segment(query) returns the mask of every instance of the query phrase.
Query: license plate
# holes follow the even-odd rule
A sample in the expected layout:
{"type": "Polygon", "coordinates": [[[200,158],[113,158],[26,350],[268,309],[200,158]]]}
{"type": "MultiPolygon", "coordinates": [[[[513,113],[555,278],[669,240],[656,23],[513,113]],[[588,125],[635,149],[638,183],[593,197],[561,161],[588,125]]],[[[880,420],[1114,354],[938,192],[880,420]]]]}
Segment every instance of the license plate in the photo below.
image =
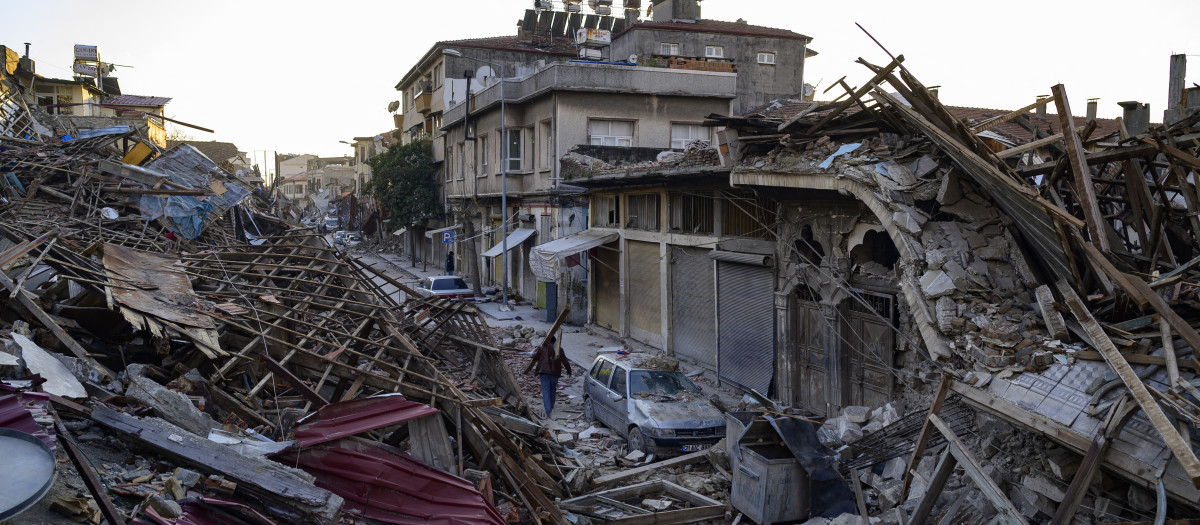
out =
{"type": "Polygon", "coordinates": [[[711,444],[690,444],[681,446],[682,452],[695,452],[705,450],[711,447],[711,444]]]}

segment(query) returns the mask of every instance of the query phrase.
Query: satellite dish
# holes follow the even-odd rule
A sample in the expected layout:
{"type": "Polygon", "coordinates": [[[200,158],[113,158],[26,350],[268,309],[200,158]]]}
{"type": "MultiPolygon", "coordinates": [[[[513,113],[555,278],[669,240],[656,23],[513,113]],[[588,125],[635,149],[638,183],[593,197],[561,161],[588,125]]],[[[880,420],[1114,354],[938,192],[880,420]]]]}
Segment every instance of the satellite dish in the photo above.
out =
{"type": "Polygon", "coordinates": [[[635,65],[638,63],[638,58],[636,54],[631,54],[628,58],[628,62],[635,65]]]}
{"type": "Polygon", "coordinates": [[[398,110],[399,106],[399,101],[393,101],[388,104],[387,109],[388,112],[393,112],[393,113],[398,110]]]}
{"type": "Polygon", "coordinates": [[[478,68],[476,72],[476,78],[481,79],[486,79],[485,82],[489,82],[495,75],[492,69],[488,66],[485,65],[478,68]]]}

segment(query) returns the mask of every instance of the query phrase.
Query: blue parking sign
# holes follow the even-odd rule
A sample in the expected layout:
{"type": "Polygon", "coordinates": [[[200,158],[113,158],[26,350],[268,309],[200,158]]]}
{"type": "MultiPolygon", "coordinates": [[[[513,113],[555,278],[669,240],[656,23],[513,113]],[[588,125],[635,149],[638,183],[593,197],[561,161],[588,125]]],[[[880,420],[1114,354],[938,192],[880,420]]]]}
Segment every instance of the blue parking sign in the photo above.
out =
{"type": "Polygon", "coordinates": [[[447,244],[455,242],[455,238],[456,236],[454,231],[446,231],[442,233],[442,242],[447,244]]]}

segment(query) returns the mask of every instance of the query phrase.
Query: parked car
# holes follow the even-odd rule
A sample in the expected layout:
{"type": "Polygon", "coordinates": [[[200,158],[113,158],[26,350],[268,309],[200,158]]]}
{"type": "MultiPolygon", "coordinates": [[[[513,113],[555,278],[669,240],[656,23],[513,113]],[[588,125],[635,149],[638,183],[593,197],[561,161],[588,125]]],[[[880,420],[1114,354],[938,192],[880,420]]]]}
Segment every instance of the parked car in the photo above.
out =
{"type": "Polygon", "coordinates": [[[362,243],[363,238],[360,232],[348,232],[343,235],[342,244],[348,247],[356,246],[362,243]]]}
{"type": "Polygon", "coordinates": [[[340,220],[335,216],[326,216],[324,219],[325,228],[332,231],[339,227],[340,227],[340,220]]]}
{"type": "Polygon", "coordinates": [[[332,237],[335,245],[341,244],[344,236],[350,232],[343,230],[339,230],[334,232],[332,237]]]}
{"type": "Polygon", "coordinates": [[[473,291],[461,277],[453,276],[433,276],[422,279],[417,291],[427,297],[440,297],[451,298],[470,299],[474,297],[473,291]]]}
{"type": "Polygon", "coordinates": [[[638,450],[661,457],[703,450],[710,447],[725,436],[725,424],[722,412],[700,394],[700,389],[681,372],[640,367],[630,359],[619,359],[601,354],[596,358],[585,379],[584,394],[585,418],[591,421],[599,421],[627,438],[629,451],[638,450]]]}

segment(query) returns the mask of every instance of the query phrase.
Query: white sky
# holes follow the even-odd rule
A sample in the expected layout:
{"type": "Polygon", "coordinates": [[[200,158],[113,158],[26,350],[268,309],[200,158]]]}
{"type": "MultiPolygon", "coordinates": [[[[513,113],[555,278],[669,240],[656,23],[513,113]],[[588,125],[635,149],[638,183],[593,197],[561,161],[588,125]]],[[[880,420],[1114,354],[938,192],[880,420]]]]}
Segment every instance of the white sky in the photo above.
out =
{"type": "MultiPolygon", "coordinates": [[[[393,86],[437,40],[514,34],[529,0],[401,0],[185,1],[2,0],[4,19],[0,42],[21,52],[28,41],[39,75],[69,79],[74,43],[98,45],[103,60],[135,67],[117,69],[124,93],[173,97],[167,115],[216,130],[212,134],[184,128],[196,139],[230,141],[246,152],[266,150],[336,156],[351,154],[353,149],[337,141],[389,131],[393,125],[385,106],[399,97],[393,86]]],[[[883,66],[889,58],[853,24],[859,22],[895,54],[905,54],[907,67],[927,86],[941,85],[941,100],[952,105],[1014,109],[1027,104],[1059,82],[1065,84],[1075,114],[1084,114],[1087,98],[1099,98],[1100,117],[1120,116],[1119,100],[1150,102],[1153,122],[1162,120],[1170,53],[1193,53],[1188,83],[1200,82],[1200,0],[1093,1],[1017,0],[984,3],[967,0],[818,2],[794,0],[704,0],[703,17],[785,28],[813,37],[812,47],[821,53],[807,62],[805,81],[819,84],[818,93],[843,75],[855,86],[871,76],[856,60],[857,56],[883,66]]]]}

